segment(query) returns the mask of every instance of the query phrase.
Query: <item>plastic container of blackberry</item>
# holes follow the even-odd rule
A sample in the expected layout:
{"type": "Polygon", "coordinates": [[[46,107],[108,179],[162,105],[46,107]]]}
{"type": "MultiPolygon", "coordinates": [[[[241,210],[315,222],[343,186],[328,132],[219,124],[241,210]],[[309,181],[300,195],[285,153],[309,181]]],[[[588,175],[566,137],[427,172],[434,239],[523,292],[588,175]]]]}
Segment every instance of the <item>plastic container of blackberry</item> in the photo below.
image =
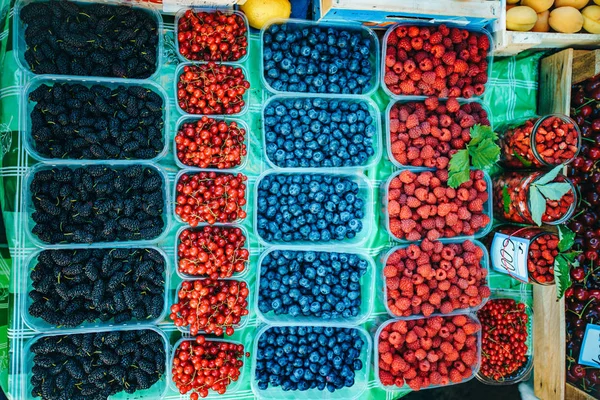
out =
{"type": "MultiPolygon", "coordinates": [[[[174,181],[172,194],[173,198],[173,213],[176,221],[182,224],[189,225],[189,224],[182,220],[180,216],[175,213],[175,208],[177,205],[177,185],[182,175],[187,174],[191,176],[195,175],[202,172],[215,172],[217,175],[230,174],[236,175],[242,172],[227,170],[214,170],[196,169],[194,170],[187,168],[186,169],[180,170],[177,174],[174,181]]],[[[240,218],[239,218],[234,221],[231,221],[226,223],[222,223],[222,225],[227,225],[240,224],[245,220],[240,218]]],[[[246,196],[247,204],[240,208],[247,211],[248,207],[248,203],[249,189],[247,185],[246,192],[246,196]]],[[[199,221],[199,225],[205,222],[206,221],[199,221]]],[[[246,186],[248,183],[246,180],[246,186]]]]}
{"type": "Polygon", "coordinates": [[[33,78],[22,91],[21,100],[21,121],[24,121],[23,134],[23,142],[28,153],[35,159],[39,161],[49,162],[59,164],[71,164],[81,162],[118,162],[127,163],[150,162],[157,162],[168,153],[169,125],[170,108],[168,95],[164,89],[154,82],[146,80],[137,80],[125,79],[74,77],[62,75],[41,75],[33,78]],[[160,96],[163,101],[162,117],[163,121],[162,134],[163,145],[161,151],[154,157],[150,159],[86,159],[64,158],[60,159],[48,157],[41,154],[36,150],[36,145],[32,135],[31,113],[37,103],[30,101],[29,94],[43,84],[50,86],[57,84],[69,84],[73,85],[77,84],[89,87],[96,85],[100,85],[108,88],[112,90],[122,87],[141,87],[152,91],[156,94],[160,96]]]}
{"type": "MultiPolygon", "coordinates": [[[[392,248],[380,256],[381,264],[381,270],[379,279],[382,279],[383,285],[383,291],[379,291],[379,295],[383,304],[384,304],[388,314],[393,318],[403,320],[413,320],[427,318],[422,314],[417,314],[406,317],[394,314],[390,309],[388,303],[388,289],[385,283],[386,279],[383,273],[383,269],[387,264],[388,258],[398,250],[407,248],[410,244],[406,244],[392,248]]],[[[443,317],[459,315],[467,313],[475,313],[485,305],[489,298],[487,297],[482,299],[481,303],[477,306],[454,310],[452,313],[444,314],[438,310],[430,316],[441,316],[443,317]]],[[[490,286],[489,277],[489,255],[485,246],[477,240],[472,240],[473,243],[483,251],[483,256],[481,262],[481,267],[487,271],[483,284],[484,285],[490,286]]],[[[467,239],[456,239],[441,239],[440,241],[445,244],[463,244],[467,239]]]]}
{"type": "MultiPolygon", "coordinates": [[[[426,97],[420,98],[416,97],[410,100],[406,99],[390,101],[385,112],[385,129],[384,134],[386,142],[387,154],[389,160],[398,168],[412,168],[415,170],[426,170],[428,167],[418,167],[399,163],[393,155],[391,148],[390,116],[391,108],[397,104],[416,103],[423,103],[426,97]]],[[[461,106],[465,104],[476,103],[480,105],[487,114],[490,121],[490,126],[493,130],[493,125],[491,120],[492,114],[490,108],[478,98],[473,98],[469,99],[460,99],[458,101],[461,106]]],[[[447,100],[441,100],[440,103],[445,103],[447,100]]]]}
{"type": "MultiPolygon", "coordinates": [[[[173,349],[169,359],[168,377],[170,389],[174,392],[179,393],[179,391],[173,379],[172,368],[176,353],[177,350],[184,341],[195,342],[195,337],[183,337],[177,341],[172,348],[173,349]]],[[[242,357],[243,365],[240,371],[240,374],[237,381],[232,381],[227,387],[227,395],[235,394],[240,388],[244,381],[247,362],[246,357],[242,357]]],[[[209,342],[226,343],[239,345],[243,343],[237,341],[218,338],[206,338],[205,341],[209,342]]]]}
{"type": "MultiPolygon", "coordinates": [[[[248,88],[245,92],[242,97],[244,105],[239,113],[227,114],[195,114],[187,112],[181,108],[179,104],[178,91],[178,87],[179,79],[183,72],[183,69],[187,66],[198,66],[207,64],[210,62],[189,62],[181,63],[176,67],[173,84],[174,88],[174,100],[177,110],[181,115],[188,116],[201,116],[205,115],[214,118],[235,118],[243,115],[248,111],[249,105],[249,93],[252,87],[248,88]]],[[[245,79],[250,83],[250,76],[246,67],[242,64],[220,63],[216,62],[216,64],[222,64],[231,66],[235,68],[240,68],[245,79]]]]}
{"type": "Polygon", "coordinates": [[[190,10],[197,14],[201,12],[214,13],[219,10],[226,15],[235,15],[241,17],[246,27],[246,36],[248,45],[246,55],[237,60],[226,61],[216,60],[208,60],[223,64],[230,65],[245,63],[249,56],[250,50],[250,39],[249,35],[250,31],[249,23],[245,14],[239,11],[226,8],[218,7],[214,8],[192,7],[190,8],[181,9],[175,14],[174,31],[175,45],[178,58],[183,62],[197,62],[194,60],[189,59],[180,53],[179,41],[177,39],[179,32],[179,21],[189,9],[190,10]]]}
{"type": "Polygon", "coordinates": [[[323,99],[329,101],[338,101],[352,104],[365,103],[373,120],[370,126],[374,126],[375,132],[373,138],[373,145],[374,155],[370,157],[365,164],[353,166],[327,167],[306,167],[312,169],[321,168],[338,170],[343,171],[367,169],[377,164],[380,160],[383,152],[382,147],[381,131],[380,112],[376,103],[369,98],[340,98],[339,96],[331,95],[307,94],[297,95],[287,94],[283,95],[277,95],[268,99],[262,108],[262,124],[263,138],[262,142],[263,156],[269,166],[275,169],[292,169],[278,165],[276,161],[270,159],[266,150],[267,143],[266,141],[265,110],[268,105],[275,101],[314,99],[323,99]]]}
{"type": "Polygon", "coordinates": [[[295,25],[301,28],[311,27],[328,28],[339,30],[348,30],[361,32],[363,38],[368,38],[370,43],[370,62],[372,70],[372,75],[369,83],[369,87],[362,94],[349,94],[321,93],[324,95],[331,95],[337,97],[346,97],[369,96],[377,90],[380,78],[380,65],[379,40],[376,33],[371,29],[364,26],[356,22],[346,21],[342,23],[334,22],[317,22],[295,19],[276,19],[268,22],[260,31],[260,69],[262,72],[260,75],[263,86],[269,91],[276,94],[303,93],[309,94],[312,92],[298,92],[282,91],[274,89],[268,82],[265,76],[264,61],[264,35],[267,29],[274,24],[281,25],[285,24],[290,25],[295,25]]]}
{"type": "MultiPolygon", "coordinates": [[[[394,241],[402,243],[412,243],[411,241],[404,239],[400,239],[393,234],[390,228],[390,221],[388,207],[388,197],[390,182],[399,175],[402,171],[407,170],[411,171],[417,174],[428,171],[436,172],[436,170],[432,168],[426,168],[404,167],[393,174],[380,186],[379,190],[382,203],[381,204],[381,213],[380,217],[383,225],[384,225],[389,236],[394,241]]],[[[482,229],[481,229],[471,236],[464,236],[442,237],[439,239],[452,239],[456,240],[461,239],[478,239],[484,237],[491,231],[493,224],[493,213],[492,184],[491,178],[487,172],[483,171],[484,176],[487,186],[488,199],[483,206],[483,214],[487,215],[490,219],[490,222],[482,229]]]]}
{"type": "Polygon", "coordinates": [[[143,247],[155,244],[165,239],[169,232],[171,223],[170,201],[168,188],[169,182],[168,176],[165,170],[158,165],[150,162],[138,162],[134,164],[114,161],[108,162],[81,162],[76,164],[75,161],[69,164],[59,163],[39,163],[30,168],[24,179],[22,202],[22,208],[27,214],[25,225],[26,235],[30,241],[38,247],[51,249],[56,248],[68,249],[87,248],[97,245],[102,245],[105,247],[143,247]],[[119,170],[127,168],[133,165],[140,165],[145,168],[150,168],[156,170],[163,179],[162,191],[164,205],[162,215],[162,219],[164,223],[163,229],[161,234],[155,238],[146,240],[132,241],[95,242],[90,244],[84,243],[68,243],[52,244],[41,241],[32,231],[36,223],[32,220],[32,215],[35,211],[30,188],[32,182],[36,173],[45,170],[50,170],[54,168],[67,168],[76,169],[82,167],[94,166],[95,165],[104,165],[109,168],[119,170]]]}
{"type": "Polygon", "coordinates": [[[163,349],[165,356],[165,372],[158,381],[153,384],[150,388],[130,394],[122,391],[110,397],[110,399],[119,400],[131,399],[148,400],[162,399],[165,395],[168,387],[167,378],[170,369],[169,360],[170,341],[166,333],[155,326],[149,325],[137,325],[139,326],[85,329],[78,331],[67,330],[63,331],[37,335],[26,342],[22,350],[22,355],[20,361],[21,366],[19,370],[22,374],[19,384],[25,400],[30,399],[33,386],[30,379],[33,375],[34,359],[34,355],[30,350],[32,345],[41,339],[53,336],[73,335],[93,333],[97,333],[122,332],[134,330],[150,330],[159,334],[163,342],[163,349]]]}
{"type": "MultiPolygon", "coordinates": [[[[199,276],[187,274],[180,271],[179,266],[179,262],[180,258],[178,254],[178,249],[180,242],[180,235],[185,230],[199,231],[206,226],[219,227],[232,229],[233,228],[239,228],[246,239],[245,243],[242,249],[246,249],[250,254],[250,237],[248,231],[244,226],[236,224],[228,224],[216,223],[211,225],[203,223],[193,228],[189,226],[182,226],[177,232],[175,237],[174,250],[175,263],[174,267],[177,274],[182,280],[206,279],[209,276],[199,276]]],[[[250,268],[250,260],[247,260],[245,269],[240,273],[234,272],[230,278],[218,278],[221,279],[236,279],[245,277],[248,273],[250,268]]]]}
{"type": "MultiPolygon", "coordinates": [[[[27,273],[26,278],[22,282],[22,292],[23,299],[20,304],[22,318],[27,326],[29,326],[32,330],[44,333],[49,332],[63,332],[67,330],[75,331],[82,330],[135,326],[144,326],[150,324],[157,324],[162,321],[166,317],[169,305],[170,275],[170,267],[166,253],[158,247],[152,246],[146,247],[132,247],[132,249],[145,250],[154,250],[158,252],[164,260],[165,264],[165,270],[163,274],[164,281],[163,308],[161,315],[153,319],[136,320],[135,318],[125,323],[115,323],[113,319],[105,322],[98,320],[92,322],[86,321],[82,324],[76,327],[59,327],[51,324],[40,318],[33,317],[28,311],[33,302],[29,294],[34,288],[30,275],[30,271],[37,265],[37,258],[44,249],[39,250],[30,255],[25,263],[27,267],[27,273]]],[[[100,245],[87,248],[86,250],[106,250],[111,248],[100,245]]],[[[55,251],[60,249],[54,249],[50,251],[55,251]]]]}
{"type": "Polygon", "coordinates": [[[256,281],[257,283],[256,294],[254,297],[254,309],[259,319],[267,324],[274,325],[286,325],[293,326],[306,325],[310,326],[314,324],[326,326],[345,327],[352,327],[360,325],[366,321],[370,316],[374,306],[374,300],[372,294],[375,288],[375,273],[376,269],[375,262],[365,251],[345,250],[340,251],[333,247],[321,248],[317,250],[313,250],[307,247],[275,246],[263,252],[258,261],[256,281]],[[305,315],[292,316],[288,314],[282,314],[278,315],[271,311],[267,313],[261,313],[259,306],[259,296],[262,284],[269,284],[261,275],[263,262],[266,256],[274,251],[312,252],[325,253],[339,253],[356,255],[367,261],[368,267],[364,274],[360,277],[361,297],[360,312],[356,317],[346,318],[326,319],[313,316],[303,316],[305,315]]]}
{"type": "MultiPolygon", "coordinates": [[[[346,400],[356,400],[362,398],[364,392],[368,389],[369,383],[373,343],[371,337],[365,329],[361,327],[340,327],[358,331],[364,343],[359,356],[363,366],[361,370],[355,372],[354,385],[351,387],[345,387],[334,392],[330,392],[326,390],[320,391],[317,388],[304,391],[296,390],[285,391],[280,387],[275,387],[269,386],[265,391],[258,388],[256,377],[257,359],[258,344],[261,337],[266,331],[272,328],[287,326],[278,324],[276,325],[263,325],[256,334],[253,345],[250,381],[252,391],[257,398],[263,400],[290,400],[313,399],[346,400]]],[[[311,327],[327,327],[320,324],[316,324],[311,327]]],[[[303,325],[292,325],[300,328],[303,325]]]]}
{"type": "MultiPolygon", "coordinates": [[[[49,3],[49,1],[29,0],[17,0],[14,7],[13,27],[13,48],[15,51],[15,59],[20,69],[34,75],[42,75],[59,77],[82,78],[85,76],[65,75],[59,75],[37,74],[32,71],[24,56],[28,47],[25,41],[25,32],[27,25],[20,20],[20,15],[22,8],[31,3],[49,3]]],[[[156,21],[158,40],[156,52],[156,66],[155,70],[148,78],[135,80],[153,80],[159,75],[163,60],[164,47],[163,34],[164,30],[162,17],[160,13],[155,9],[148,7],[133,5],[138,3],[131,3],[117,2],[109,0],[98,0],[93,2],[87,1],[74,1],[77,5],[84,6],[94,3],[101,3],[109,6],[126,5],[135,9],[142,10],[148,14],[156,21]]],[[[105,77],[110,79],[121,80],[125,78],[109,77],[105,77]]],[[[52,19],[52,16],[47,17],[52,19]]]]}
{"type": "MultiPolygon", "coordinates": [[[[466,25],[462,25],[457,23],[436,21],[435,19],[423,20],[406,19],[393,25],[388,28],[383,38],[383,46],[382,55],[380,58],[380,77],[381,87],[387,95],[393,99],[424,99],[428,97],[424,95],[399,95],[392,93],[382,78],[386,75],[386,67],[385,62],[387,51],[388,38],[395,29],[400,26],[412,26],[433,28],[441,25],[445,25],[449,28],[455,28],[485,35],[488,37],[490,45],[486,58],[488,63],[487,73],[488,79],[491,75],[493,64],[493,53],[494,45],[493,38],[490,32],[483,28],[477,28],[466,25]]],[[[490,83],[489,78],[485,85],[485,89],[483,94],[479,96],[473,96],[470,98],[482,98],[484,94],[488,91],[490,83]]],[[[448,99],[446,97],[439,99],[448,99]]],[[[460,95],[458,98],[462,98],[460,95]]]]}
{"type": "Polygon", "coordinates": [[[247,165],[251,149],[250,146],[250,141],[251,131],[247,123],[241,119],[233,117],[234,118],[220,116],[214,117],[210,115],[197,115],[189,114],[179,118],[177,122],[177,129],[173,135],[173,157],[176,164],[179,168],[197,171],[243,171],[247,165]],[[215,167],[209,168],[200,168],[196,166],[187,165],[182,162],[178,156],[177,144],[175,141],[176,136],[184,123],[193,123],[201,120],[204,116],[212,118],[217,122],[224,121],[227,123],[235,122],[240,128],[246,131],[243,144],[246,146],[247,155],[241,157],[241,164],[233,168],[227,169],[220,169],[215,167]]]}
{"type": "Polygon", "coordinates": [[[345,247],[361,245],[370,237],[373,230],[374,212],[374,192],[371,180],[360,172],[333,172],[328,169],[320,168],[318,169],[300,169],[278,170],[267,170],[258,177],[254,185],[253,214],[253,229],[261,245],[268,247],[273,245],[294,246],[307,246],[318,248],[325,246],[345,247]],[[307,241],[289,241],[291,242],[279,241],[268,242],[259,234],[258,227],[258,189],[262,180],[266,177],[272,175],[281,175],[285,176],[304,175],[319,175],[338,178],[345,177],[358,184],[359,192],[356,196],[364,200],[364,212],[365,216],[361,219],[363,226],[362,230],[352,239],[336,240],[333,239],[327,242],[321,241],[315,242],[307,241]]]}
{"type": "MultiPolygon", "coordinates": [[[[383,322],[378,328],[374,337],[374,357],[373,362],[375,370],[374,373],[374,377],[377,387],[388,392],[400,392],[413,391],[405,382],[403,386],[399,387],[395,385],[391,385],[387,386],[382,384],[379,374],[379,339],[381,333],[385,327],[398,321],[398,319],[393,319],[383,322]]],[[[471,367],[472,371],[472,375],[468,378],[464,379],[460,382],[454,384],[451,380],[447,385],[432,385],[425,387],[421,387],[421,390],[433,389],[442,387],[446,387],[467,382],[473,379],[479,371],[481,364],[481,348],[482,332],[481,329],[476,333],[477,341],[477,361],[475,365],[471,367]]],[[[474,314],[463,313],[465,316],[481,326],[480,322],[474,314]]],[[[420,318],[424,320],[428,318],[420,318]]]]}

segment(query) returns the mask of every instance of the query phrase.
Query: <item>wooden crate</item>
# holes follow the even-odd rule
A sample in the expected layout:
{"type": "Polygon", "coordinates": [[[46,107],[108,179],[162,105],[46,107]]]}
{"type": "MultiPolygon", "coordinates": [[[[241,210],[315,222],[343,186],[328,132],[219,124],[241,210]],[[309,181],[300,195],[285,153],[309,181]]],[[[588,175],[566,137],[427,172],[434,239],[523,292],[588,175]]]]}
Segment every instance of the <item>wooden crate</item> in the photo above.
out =
{"type": "MultiPolygon", "coordinates": [[[[565,384],[566,370],[565,360],[566,355],[565,308],[564,299],[557,302],[555,286],[546,286],[534,285],[533,294],[534,308],[534,388],[536,396],[542,400],[590,400],[594,398],[570,385],[565,384]]],[[[539,95],[538,114],[561,113],[570,116],[571,85],[581,82],[600,73],[600,50],[587,51],[583,50],[566,49],[541,60],[539,85],[539,95]]]]}

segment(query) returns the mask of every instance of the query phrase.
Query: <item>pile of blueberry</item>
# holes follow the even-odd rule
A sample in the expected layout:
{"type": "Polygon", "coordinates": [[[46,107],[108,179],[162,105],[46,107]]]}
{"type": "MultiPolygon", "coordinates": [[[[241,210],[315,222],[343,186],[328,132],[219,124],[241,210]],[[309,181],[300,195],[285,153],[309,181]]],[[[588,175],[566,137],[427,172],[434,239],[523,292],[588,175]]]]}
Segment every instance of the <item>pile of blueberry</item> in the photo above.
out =
{"type": "Polygon", "coordinates": [[[373,146],[377,136],[375,120],[379,116],[371,114],[366,101],[312,98],[295,98],[297,99],[273,100],[264,110],[264,121],[267,156],[272,163],[282,168],[307,167],[341,167],[364,166],[375,153],[373,146]]]}
{"type": "Polygon", "coordinates": [[[292,317],[304,316],[321,318],[327,320],[356,317],[360,313],[361,299],[360,279],[365,273],[369,265],[367,261],[359,255],[346,253],[284,250],[274,250],[266,255],[261,264],[258,307],[263,314],[272,312],[276,315],[288,315],[292,317]]]}
{"type": "Polygon", "coordinates": [[[279,387],[285,391],[305,391],[310,389],[327,390],[331,392],[355,385],[355,373],[365,367],[360,359],[361,350],[366,345],[358,330],[349,328],[321,327],[299,327],[289,326],[287,327],[270,327],[262,334],[258,340],[256,369],[254,378],[260,390],[265,390],[271,387],[279,387]]]}
{"type": "Polygon", "coordinates": [[[331,27],[308,26],[301,23],[288,22],[280,24],[272,24],[265,31],[263,37],[263,73],[268,84],[276,91],[347,94],[363,94],[372,89],[376,66],[370,60],[370,56],[379,50],[372,39],[364,36],[360,30],[346,29],[331,27]]]}
{"type": "Polygon", "coordinates": [[[343,175],[310,174],[296,173],[291,174],[275,173],[264,176],[259,183],[257,192],[257,232],[267,243],[306,241],[320,243],[354,238],[363,228],[362,220],[365,216],[366,200],[360,192],[358,184],[348,177],[343,175]]]}

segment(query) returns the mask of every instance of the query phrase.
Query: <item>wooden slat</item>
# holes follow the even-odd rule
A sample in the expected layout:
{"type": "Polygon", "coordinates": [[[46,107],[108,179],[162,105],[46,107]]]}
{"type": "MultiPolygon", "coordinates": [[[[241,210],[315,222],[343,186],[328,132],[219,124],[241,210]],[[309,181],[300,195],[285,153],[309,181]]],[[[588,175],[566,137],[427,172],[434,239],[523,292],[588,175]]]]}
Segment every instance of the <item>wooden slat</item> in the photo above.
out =
{"type": "Polygon", "coordinates": [[[568,384],[566,386],[566,399],[569,400],[594,400],[595,398],[584,392],[568,384]]]}
{"type": "Polygon", "coordinates": [[[573,53],[574,49],[566,49],[543,59],[541,63],[540,72],[539,100],[538,111],[540,115],[555,113],[561,113],[569,116],[570,104],[570,96],[572,81],[573,53]]]}
{"type": "Polygon", "coordinates": [[[600,50],[587,51],[585,50],[574,50],[573,55],[573,61],[572,84],[576,84],[582,82],[587,79],[600,73],[600,50]]]}

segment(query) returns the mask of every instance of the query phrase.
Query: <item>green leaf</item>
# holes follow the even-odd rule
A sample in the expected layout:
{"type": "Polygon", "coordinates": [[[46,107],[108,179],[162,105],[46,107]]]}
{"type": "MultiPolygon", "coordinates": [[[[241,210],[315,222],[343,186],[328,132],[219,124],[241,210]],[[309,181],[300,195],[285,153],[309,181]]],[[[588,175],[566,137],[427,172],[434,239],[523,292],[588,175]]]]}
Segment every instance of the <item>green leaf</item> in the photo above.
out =
{"type": "Polygon", "coordinates": [[[470,178],[469,153],[467,149],[462,149],[464,150],[460,150],[451,157],[449,164],[449,175],[448,184],[450,187],[457,188],[461,184],[468,181],[470,178]]]}
{"type": "Polygon", "coordinates": [[[564,167],[562,164],[557,166],[537,180],[533,185],[540,186],[544,185],[552,181],[557,177],[559,173],[563,168],[564,167]]]}
{"type": "Polygon", "coordinates": [[[570,249],[574,245],[575,233],[568,228],[567,226],[563,225],[558,225],[559,240],[558,249],[561,253],[566,251],[570,249]]]}
{"type": "Polygon", "coordinates": [[[533,221],[539,226],[543,225],[542,224],[542,217],[546,209],[546,199],[542,195],[537,187],[532,185],[530,188],[530,197],[531,213],[533,221]]]}
{"type": "Polygon", "coordinates": [[[507,187],[505,185],[502,190],[503,204],[504,212],[507,216],[508,215],[510,211],[510,207],[511,199],[510,194],[507,187]]]}
{"type": "Polygon", "coordinates": [[[559,300],[563,297],[566,290],[568,288],[571,286],[571,280],[569,271],[570,267],[569,263],[567,259],[559,255],[559,256],[555,258],[554,267],[554,274],[556,286],[557,296],[557,300],[559,300]]]}
{"type": "Polygon", "coordinates": [[[471,127],[470,132],[471,139],[468,146],[475,146],[484,140],[489,138],[493,141],[499,140],[497,134],[492,130],[490,126],[482,125],[478,124],[471,127]]]}
{"type": "Polygon", "coordinates": [[[550,200],[558,201],[567,193],[571,190],[571,185],[565,182],[555,182],[542,185],[538,185],[537,187],[544,196],[545,197],[550,200]]]}
{"type": "Polygon", "coordinates": [[[566,259],[569,263],[574,264],[578,264],[578,262],[576,260],[577,256],[582,253],[580,252],[582,251],[571,251],[569,252],[559,253],[560,255],[566,259]]]}
{"type": "Polygon", "coordinates": [[[522,163],[524,167],[530,167],[532,164],[533,163],[527,160],[523,157],[515,152],[513,152],[513,156],[514,156],[522,163]]]}
{"type": "Polygon", "coordinates": [[[478,145],[474,147],[469,145],[468,149],[471,157],[472,167],[479,169],[483,169],[488,167],[492,165],[498,161],[500,153],[500,148],[491,138],[487,138],[480,141],[478,145]]]}

